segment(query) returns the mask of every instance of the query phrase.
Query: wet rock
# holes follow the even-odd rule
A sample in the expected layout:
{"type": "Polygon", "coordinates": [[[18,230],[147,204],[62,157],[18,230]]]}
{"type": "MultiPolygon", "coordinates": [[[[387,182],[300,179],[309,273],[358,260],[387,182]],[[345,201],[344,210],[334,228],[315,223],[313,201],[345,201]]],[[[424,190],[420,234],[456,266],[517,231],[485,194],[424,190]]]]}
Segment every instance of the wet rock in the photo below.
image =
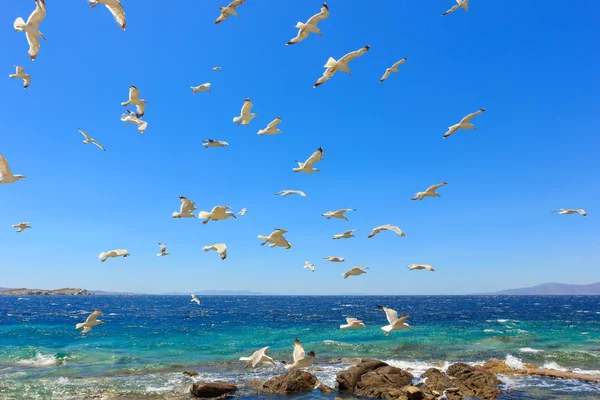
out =
{"type": "Polygon", "coordinates": [[[495,374],[500,374],[513,373],[514,370],[503,361],[496,359],[489,359],[481,368],[490,373],[495,374]]]}
{"type": "Polygon", "coordinates": [[[355,394],[373,398],[395,399],[400,395],[404,394],[400,389],[408,385],[414,376],[408,372],[398,368],[390,366],[384,366],[373,371],[363,374],[356,385],[354,392],[355,394]]]}
{"type": "Polygon", "coordinates": [[[466,393],[461,390],[460,393],[464,395],[469,395],[478,397],[482,399],[494,399],[501,393],[497,388],[501,383],[494,374],[488,372],[463,363],[458,363],[450,366],[447,371],[448,375],[456,378],[460,383],[468,388],[471,393],[466,393]]]}
{"type": "Polygon", "coordinates": [[[420,400],[424,399],[425,396],[423,392],[417,387],[411,386],[407,386],[409,387],[404,388],[404,392],[405,392],[409,400],[420,400]]]}
{"type": "Polygon", "coordinates": [[[193,384],[190,391],[193,396],[200,398],[215,398],[227,395],[237,390],[237,386],[229,384],[217,383],[198,383],[193,384]]]}
{"type": "Polygon", "coordinates": [[[198,372],[190,370],[187,370],[183,372],[183,375],[190,376],[188,377],[197,376],[200,374],[198,372]]]}
{"type": "Polygon", "coordinates": [[[338,388],[341,390],[353,390],[356,386],[362,375],[380,368],[388,366],[389,365],[381,361],[373,360],[361,360],[361,363],[346,370],[339,372],[336,377],[336,380],[338,384],[338,388]]]}
{"type": "Polygon", "coordinates": [[[313,375],[305,371],[296,370],[290,373],[278,376],[270,379],[262,385],[261,390],[267,393],[274,394],[286,394],[302,392],[309,392],[313,390],[317,383],[317,378],[313,375]]]}
{"type": "Polygon", "coordinates": [[[257,379],[250,380],[247,384],[248,387],[257,390],[262,390],[262,386],[264,385],[265,381],[257,379]]]}
{"type": "Polygon", "coordinates": [[[321,393],[326,394],[331,394],[335,393],[335,390],[332,388],[322,383],[320,383],[317,387],[317,388],[321,393]]]}

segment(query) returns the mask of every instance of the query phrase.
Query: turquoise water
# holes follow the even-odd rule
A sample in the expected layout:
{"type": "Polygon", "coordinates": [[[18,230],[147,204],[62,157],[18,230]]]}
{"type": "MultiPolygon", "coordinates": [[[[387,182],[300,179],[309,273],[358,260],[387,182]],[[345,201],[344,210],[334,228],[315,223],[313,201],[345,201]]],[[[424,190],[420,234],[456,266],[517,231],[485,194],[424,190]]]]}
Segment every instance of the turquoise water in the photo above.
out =
{"type": "MultiPolygon", "coordinates": [[[[347,367],[356,357],[381,359],[417,374],[432,366],[442,368],[458,361],[476,363],[495,357],[516,365],[522,362],[600,374],[600,304],[597,297],[559,297],[449,296],[395,297],[343,296],[305,297],[299,296],[201,297],[201,307],[184,296],[120,296],[56,297],[33,296],[25,298],[0,297],[0,399],[82,399],[101,394],[110,397],[123,394],[131,398],[174,398],[185,393],[192,380],[180,374],[185,368],[200,371],[199,380],[227,380],[241,383],[256,378],[263,379],[285,372],[282,365],[249,371],[236,359],[268,345],[275,360],[290,361],[293,339],[298,336],[306,349],[317,352],[315,374],[324,382],[333,386],[336,372],[347,367]],[[384,313],[375,307],[381,304],[411,315],[409,321],[414,331],[394,332],[386,338],[379,327],[387,324],[384,313]],[[95,307],[103,311],[106,324],[96,327],[86,336],[75,330],[75,324],[83,321],[95,307]],[[338,329],[346,316],[362,318],[367,329],[342,332],[338,329]]],[[[599,385],[534,378],[505,378],[507,393],[503,398],[600,398],[599,385]]]]}

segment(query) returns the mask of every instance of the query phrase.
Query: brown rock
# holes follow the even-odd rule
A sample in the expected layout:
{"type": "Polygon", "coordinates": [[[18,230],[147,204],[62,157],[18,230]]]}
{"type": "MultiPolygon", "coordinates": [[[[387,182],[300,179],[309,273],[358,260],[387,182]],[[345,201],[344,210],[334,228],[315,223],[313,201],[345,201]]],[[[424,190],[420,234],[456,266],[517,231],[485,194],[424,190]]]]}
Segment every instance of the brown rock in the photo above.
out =
{"type": "Polygon", "coordinates": [[[262,390],[268,393],[275,394],[285,394],[301,392],[311,392],[315,387],[318,379],[313,375],[305,371],[296,370],[290,373],[278,376],[270,379],[262,385],[262,390]]]}
{"type": "Polygon", "coordinates": [[[237,390],[237,386],[229,384],[213,383],[194,383],[190,391],[193,396],[200,398],[215,398],[229,394],[237,390]]]}
{"type": "Polygon", "coordinates": [[[257,390],[262,390],[262,387],[264,384],[266,382],[258,379],[254,379],[250,381],[247,384],[248,387],[257,390]]]}
{"type": "Polygon", "coordinates": [[[322,383],[320,383],[317,388],[321,393],[326,394],[331,394],[335,393],[335,390],[332,388],[322,383]]]}
{"type": "Polygon", "coordinates": [[[355,394],[373,398],[378,398],[395,399],[404,393],[398,389],[408,385],[414,376],[408,372],[395,367],[385,366],[362,375],[354,390],[355,394]]]}
{"type": "Polygon", "coordinates": [[[375,370],[379,368],[388,366],[389,365],[381,361],[373,360],[363,360],[361,363],[346,370],[339,372],[336,377],[336,380],[338,384],[338,388],[341,390],[353,390],[360,379],[362,375],[375,370]]]}
{"type": "Polygon", "coordinates": [[[459,385],[452,385],[455,386],[459,386],[459,390],[462,395],[466,394],[473,395],[482,399],[495,399],[500,392],[497,388],[501,383],[494,374],[482,370],[463,363],[452,364],[448,369],[448,375],[454,377],[470,390],[473,394],[467,393],[461,389],[459,385]]]}
{"type": "Polygon", "coordinates": [[[512,373],[515,371],[510,367],[503,361],[496,359],[489,359],[481,368],[484,370],[493,374],[501,374],[512,373]]]}
{"type": "Polygon", "coordinates": [[[421,400],[425,397],[423,392],[417,387],[411,386],[407,386],[409,387],[404,388],[404,390],[409,400],[421,400]]]}
{"type": "Polygon", "coordinates": [[[200,374],[198,372],[190,370],[187,370],[183,372],[183,375],[190,376],[188,377],[197,376],[200,374]]]}

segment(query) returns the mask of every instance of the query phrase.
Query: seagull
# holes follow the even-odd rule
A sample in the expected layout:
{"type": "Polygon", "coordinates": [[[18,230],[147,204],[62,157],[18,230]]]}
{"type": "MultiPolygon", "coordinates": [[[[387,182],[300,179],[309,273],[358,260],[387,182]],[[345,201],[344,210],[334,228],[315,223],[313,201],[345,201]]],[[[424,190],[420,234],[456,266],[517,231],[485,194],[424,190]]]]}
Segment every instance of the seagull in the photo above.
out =
{"type": "Polygon", "coordinates": [[[366,53],[370,49],[370,45],[368,45],[360,49],[349,53],[345,55],[337,61],[332,57],[329,58],[327,62],[324,66],[326,69],[322,76],[316,82],[313,87],[314,88],[321,85],[332,77],[335,73],[339,71],[346,72],[351,76],[351,71],[349,67],[349,63],[354,59],[366,53]]]}
{"type": "Polygon", "coordinates": [[[217,221],[226,219],[230,217],[237,218],[233,212],[227,211],[232,208],[228,206],[214,206],[211,212],[201,211],[200,210],[199,217],[205,219],[202,224],[207,224],[211,220],[217,221]]]}
{"type": "Polygon", "coordinates": [[[217,251],[222,260],[225,260],[227,256],[227,248],[226,244],[220,243],[221,244],[216,244],[209,246],[202,247],[204,251],[207,252],[212,250],[217,251]]]}
{"type": "Polygon", "coordinates": [[[433,267],[431,265],[425,264],[412,264],[408,266],[408,269],[412,271],[413,270],[428,270],[433,272],[435,271],[433,267]]]}
{"type": "Polygon", "coordinates": [[[286,197],[293,194],[297,194],[301,196],[302,197],[308,197],[303,191],[295,190],[283,190],[274,194],[275,195],[281,195],[282,197],[286,197]]]}
{"type": "Polygon", "coordinates": [[[259,116],[257,114],[251,113],[251,109],[253,105],[252,101],[247,97],[244,102],[241,110],[240,115],[233,118],[233,122],[236,122],[238,127],[241,123],[243,126],[248,126],[252,119],[259,116]]]}
{"type": "Polygon", "coordinates": [[[457,10],[461,8],[468,12],[468,6],[469,0],[456,0],[458,4],[454,6],[450,9],[442,14],[442,16],[444,16],[457,10]]]}
{"type": "Polygon", "coordinates": [[[485,109],[479,109],[479,110],[464,117],[459,123],[449,127],[447,132],[443,135],[443,139],[444,138],[448,137],[454,133],[459,129],[472,129],[477,130],[477,128],[472,124],[470,122],[472,118],[485,112],[485,109]]]}
{"type": "Polygon", "coordinates": [[[344,325],[340,325],[340,329],[344,332],[348,329],[355,329],[366,328],[366,327],[362,320],[359,320],[355,318],[348,317],[346,320],[347,323],[344,325]]]}
{"type": "Polygon", "coordinates": [[[195,202],[190,201],[190,200],[183,196],[179,196],[181,201],[180,212],[173,212],[172,217],[175,218],[197,218],[193,213],[197,209],[195,206],[195,202]]]}
{"type": "Polygon", "coordinates": [[[329,211],[321,215],[326,217],[328,220],[332,218],[344,219],[348,221],[347,217],[345,215],[346,212],[353,211],[358,211],[355,209],[340,209],[342,210],[333,211],[329,211]]]}
{"type": "Polygon", "coordinates": [[[394,73],[399,73],[398,68],[398,66],[406,62],[407,58],[408,57],[405,57],[393,64],[391,68],[387,68],[384,74],[380,80],[379,79],[379,83],[381,83],[387,79],[390,75],[391,73],[396,72],[394,73]]]}
{"type": "Polygon", "coordinates": [[[324,258],[324,260],[332,262],[343,262],[346,260],[342,257],[328,256],[324,258]]]}
{"type": "Polygon", "coordinates": [[[116,22],[118,23],[122,30],[126,30],[126,20],[124,11],[123,6],[119,0],[89,0],[90,6],[92,8],[96,7],[99,4],[104,4],[108,9],[114,17],[116,22]]]}
{"type": "Polygon", "coordinates": [[[577,213],[581,214],[583,216],[587,216],[585,210],[581,209],[571,209],[562,208],[552,211],[552,213],[557,212],[562,215],[568,215],[572,214],[577,213]]]}
{"type": "Polygon", "coordinates": [[[408,317],[409,319],[409,314],[406,314],[398,318],[398,315],[396,311],[387,307],[381,306],[376,307],[385,312],[387,319],[390,325],[385,326],[381,328],[385,333],[386,336],[389,336],[390,332],[396,330],[402,330],[406,329],[413,330],[405,321],[408,317]]]}
{"type": "Polygon", "coordinates": [[[258,238],[265,241],[260,245],[262,246],[266,244],[266,243],[270,243],[270,247],[272,248],[277,246],[282,247],[286,249],[290,249],[291,245],[283,235],[289,231],[283,229],[275,228],[274,232],[273,232],[268,236],[258,235],[258,238]]]}
{"type": "Polygon", "coordinates": [[[310,174],[321,171],[320,170],[312,167],[317,162],[321,161],[324,154],[322,147],[319,147],[304,163],[297,161],[298,167],[293,169],[294,172],[301,172],[310,174]]]}
{"type": "Polygon", "coordinates": [[[220,7],[220,16],[215,20],[215,24],[218,24],[222,22],[227,19],[230,15],[235,15],[233,16],[240,17],[237,13],[236,8],[245,2],[245,0],[234,0],[225,7],[220,7]]]}
{"type": "Polygon", "coordinates": [[[310,269],[313,273],[315,270],[315,268],[313,264],[308,261],[305,261],[305,264],[303,268],[305,268],[310,269]]]}
{"type": "Polygon", "coordinates": [[[268,346],[255,351],[250,357],[242,357],[238,360],[246,362],[245,369],[251,366],[254,368],[260,364],[271,364],[276,365],[275,361],[267,355],[269,348],[268,346]]]}
{"type": "Polygon", "coordinates": [[[348,278],[350,276],[356,276],[368,273],[364,270],[369,268],[365,266],[356,266],[358,267],[354,267],[348,271],[342,274],[344,277],[344,279],[348,278]]]}
{"type": "Polygon", "coordinates": [[[97,319],[98,316],[102,315],[102,311],[96,310],[94,312],[89,315],[84,323],[80,323],[76,324],[76,329],[80,329],[83,328],[81,334],[85,334],[89,332],[92,328],[98,325],[105,324],[105,322],[97,319]]]}
{"type": "Polygon", "coordinates": [[[285,365],[284,369],[290,370],[294,370],[302,368],[305,368],[309,366],[311,361],[315,358],[315,353],[312,351],[305,355],[305,351],[298,338],[297,337],[294,341],[293,360],[293,364],[285,365]]]}
{"type": "Polygon", "coordinates": [[[223,69],[219,66],[215,67],[213,67],[212,70],[218,72],[219,72],[223,69]]]}
{"type": "Polygon", "coordinates": [[[420,387],[425,385],[428,379],[428,377],[425,378],[415,377],[409,383],[411,386],[420,387]]]}
{"type": "Polygon", "coordinates": [[[299,29],[297,36],[289,40],[285,45],[290,45],[298,43],[302,41],[308,37],[309,33],[315,33],[322,37],[322,34],[320,30],[317,26],[318,23],[324,19],[328,18],[329,14],[329,9],[327,4],[323,2],[320,12],[312,16],[306,23],[298,22],[295,27],[299,29]]]}
{"type": "Polygon", "coordinates": [[[22,79],[23,81],[23,87],[26,88],[30,85],[31,81],[31,77],[27,74],[25,74],[25,70],[23,67],[16,65],[13,64],[14,67],[16,67],[16,73],[14,74],[9,74],[9,78],[22,79]]]}
{"type": "Polygon", "coordinates": [[[348,230],[341,234],[335,234],[333,237],[334,240],[338,240],[344,238],[349,238],[356,237],[352,234],[355,230],[356,231],[359,229],[355,229],[351,230],[348,230]]]}
{"type": "Polygon", "coordinates": [[[11,171],[7,161],[1,153],[0,155],[0,184],[8,184],[16,182],[22,179],[26,179],[26,176],[20,175],[13,175],[11,171]]]}
{"type": "Polygon", "coordinates": [[[39,26],[46,16],[46,9],[45,0],[34,0],[36,4],[36,9],[31,14],[26,23],[21,16],[14,21],[14,29],[17,31],[25,31],[27,41],[29,45],[29,49],[28,53],[32,61],[35,60],[40,48],[40,44],[39,37],[46,39],[43,34],[39,30],[39,26]]]}
{"type": "Polygon", "coordinates": [[[95,145],[99,148],[104,151],[106,151],[104,147],[98,142],[96,141],[92,138],[84,131],[80,128],[77,128],[80,133],[85,137],[85,140],[83,142],[86,144],[90,144],[90,143],[95,145]]]}
{"type": "Polygon", "coordinates": [[[213,147],[226,147],[230,145],[227,143],[228,142],[210,139],[206,139],[208,140],[203,140],[204,145],[203,143],[204,148],[213,147]]]}
{"type": "Polygon", "coordinates": [[[115,250],[111,250],[107,252],[104,252],[100,253],[98,257],[101,261],[101,262],[105,262],[108,258],[112,258],[121,257],[125,258],[131,255],[125,250],[127,249],[119,249],[115,250]]]}
{"type": "Polygon", "coordinates": [[[442,183],[430,186],[423,192],[417,192],[413,198],[410,199],[413,200],[421,200],[425,197],[442,197],[435,191],[439,188],[445,185],[447,185],[447,182],[442,182],[442,183]]]}
{"type": "Polygon", "coordinates": [[[387,224],[374,228],[373,231],[369,234],[368,238],[371,238],[381,232],[381,231],[388,230],[395,232],[398,236],[404,237],[406,236],[402,230],[399,227],[387,224]]]}
{"type": "Polygon", "coordinates": [[[259,130],[257,134],[261,136],[268,134],[276,134],[283,133],[282,131],[277,128],[277,127],[281,122],[281,117],[277,116],[274,120],[270,122],[266,128],[264,129],[259,130]]]}
{"type": "Polygon", "coordinates": [[[159,242],[158,244],[160,247],[161,248],[161,252],[156,256],[161,257],[169,255],[170,253],[167,252],[167,249],[165,245],[159,242]]]}
{"type": "Polygon", "coordinates": [[[129,97],[128,101],[120,103],[122,106],[135,105],[137,112],[137,117],[140,118],[144,116],[146,100],[140,99],[140,92],[138,88],[133,85],[131,85],[129,89],[129,97]]]}
{"type": "Polygon", "coordinates": [[[204,84],[197,86],[190,86],[190,87],[193,91],[193,93],[194,95],[199,92],[206,92],[211,93],[210,89],[208,88],[212,85],[209,83],[204,83],[204,84]]]}
{"type": "Polygon", "coordinates": [[[242,208],[242,210],[237,214],[240,216],[246,215],[244,214],[247,212],[247,208],[242,208]]]}
{"type": "Polygon", "coordinates": [[[141,116],[138,114],[132,111],[128,110],[126,110],[128,114],[122,114],[121,119],[121,121],[125,122],[126,126],[129,122],[138,126],[138,130],[140,133],[144,133],[147,128],[148,123],[145,121],[141,120],[141,116]]]}
{"type": "Polygon", "coordinates": [[[189,301],[193,302],[198,303],[196,304],[200,305],[200,301],[196,296],[196,295],[192,293],[193,294],[189,294],[191,295],[191,300],[189,301]]]}
{"type": "Polygon", "coordinates": [[[13,225],[12,226],[13,228],[17,228],[17,233],[24,231],[25,229],[32,228],[29,224],[28,222],[21,222],[21,223],[13,225]]]}

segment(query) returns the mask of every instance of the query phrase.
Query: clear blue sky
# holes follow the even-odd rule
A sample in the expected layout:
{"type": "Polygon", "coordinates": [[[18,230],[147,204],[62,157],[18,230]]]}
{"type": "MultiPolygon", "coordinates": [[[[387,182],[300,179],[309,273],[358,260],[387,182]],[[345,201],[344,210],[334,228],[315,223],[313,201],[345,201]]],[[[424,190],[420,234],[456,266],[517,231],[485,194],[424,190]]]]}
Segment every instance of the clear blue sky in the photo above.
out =
{"type": "Polygon", "coordinates": [[[281,1],[249,0],[238,9],[240,16],[214,26],[222,1],[178,1],[173,8],[137,0],[124,0],[128,30],[122,32],[104,7],[90,9],[84,1],[48,1],[47,17],[39,29],[46,35],[36,62],[28,61],[26,36],[11,27],[16,16],[28,17],[35,2],[11,0],[2,6],[0,39],[5,78],[0,80],[1,151],[15,172],[28,176],[26,180],[0,188],[0,287],[69,287],[154,293],[213,289],[292,293],[447,294],[481,292],[546,282],[585,283],[600,281],[599,99],[598,50],[600,4],[589,0],[565,7],[561,1],[505,3],[472,0],[468,14],[461,10],[445,17],[439,15],[454,4],[453,0],[388,2],[375,8],[367,1],[329,0],[330,17],[320,24],[324,37],[313,36],[294,46],[283,45],[298,32],[293,26],[319,11],[320,1],[281,1]],[[170,214],[179,208],[179,194],[193,199],[202,211],[221,204],[249,210],[245,217],[202,225],[199,220],[174,220],[170,214]],[[119,121],[131,83],[149,100],[145,118],[150,125],[144,135],[119,121]],[[351,64],[353,76],[341,72],[316,90],[312,88],[329,56],[338,58],[369,43],[372,50],[351,64]],[[321,145],[326,154],[316,175],[293,174],[294,160],[307,157],[321,145]],[[258,234],[269,234],[275,227],[287,229],[293,249],[259,247],[258,234]],[[461,131],[442,141],[446,128],[480,107],[487,111],[473,121],[480,131],[461,131]],[[259,116],[246,129],[231,122],[248,96],[259,116]],[[34,79],[27,90],[5,75],[14,71],[10,64],[22,64],[34,79]],[[413,193],[445,180],[440,197],[411,203],[413,193]],[[371,228],[386,223],[399,225],[408,235],[402,239],[388,232],[367,240],[371,228]],[[283,135],[259,137],[255,134],[277,116],[281,116],[283,135]],[[98,253],[123,246],[132,257],[99,263],[98,253]],[[320,213],[341,208],[358,208],[346,221],[321,218],[320,213]],[[225,241],[230,254],[224,263],[214,252],[203,253],[202,246],[225,241]],[[77,127],[84,129],[107,147],[106,153],[83,143],[77,127]],[[409,60],[383,84],[377,83],[386,68],[404,56],[409,60]],[[369,265],[368,274],[343,280],[339,274],[356,265],[369,265]],[[550,214],[558,207],[585,208],[589,217],[550,214]],[[227,149],[202,149],[201,140],[209,138],[229,141],[227,149]],[[189,86],[211,81],[213,93],[193,96],[189,86]],[[332,241],[332,235],[353,228],[360,228],[356,239],[332,241]],[[435,273],[407,271],[410,263],[430,263],[437,269],[435,273]],[[281,189],[304,190],[310,198],[272,196],[281,189]],[[17,235],[10,224],[28,220],[34,228],[17,235]],[[159,240],[167,245],[172,256],[157,258],[159,240]],[[345,264],[325,263],[326,255],[344,256],[345,264]],[[315,274],[301,267],[306,259],[317,265],[315,274]],[[222,65],[221,74],[210,70],[222,65]]]}

